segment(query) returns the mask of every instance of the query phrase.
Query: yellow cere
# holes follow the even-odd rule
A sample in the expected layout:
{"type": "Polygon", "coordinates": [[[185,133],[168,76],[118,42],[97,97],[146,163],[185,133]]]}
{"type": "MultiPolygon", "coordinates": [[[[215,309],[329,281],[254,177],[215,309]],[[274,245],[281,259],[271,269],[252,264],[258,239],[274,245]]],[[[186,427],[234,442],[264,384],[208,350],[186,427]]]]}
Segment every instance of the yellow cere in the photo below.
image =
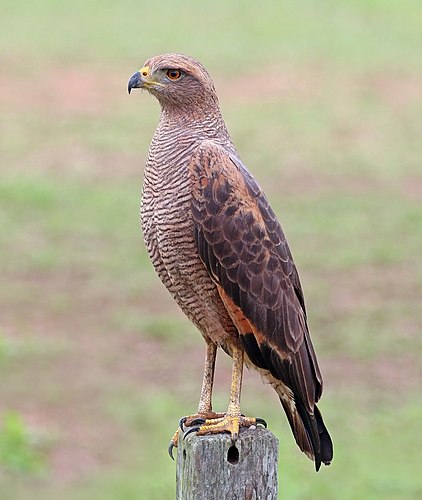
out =
{"type": "Polygon", "coordinates": [[[158,81],[151,79],[150,71],[150,67],[148,66],[143,66],[139,71],[139,73],[143,79],[143,86],[146,87],[156,87],[158,86],[163,87],[166,86],[162,83],[158,81]]]}

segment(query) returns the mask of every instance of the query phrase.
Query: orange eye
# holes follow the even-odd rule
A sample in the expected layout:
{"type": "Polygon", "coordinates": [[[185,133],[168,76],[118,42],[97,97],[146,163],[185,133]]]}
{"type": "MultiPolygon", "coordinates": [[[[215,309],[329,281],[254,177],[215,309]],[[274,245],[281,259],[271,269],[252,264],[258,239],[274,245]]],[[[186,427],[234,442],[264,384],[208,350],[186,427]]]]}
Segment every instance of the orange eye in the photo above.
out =
{"type": "Polygon", "coordinates": [[[174,81],[179,79],[182,75],[181,71],[174,69],[170,69],[166,71],[166,74],[169,79],[174,81]]]}

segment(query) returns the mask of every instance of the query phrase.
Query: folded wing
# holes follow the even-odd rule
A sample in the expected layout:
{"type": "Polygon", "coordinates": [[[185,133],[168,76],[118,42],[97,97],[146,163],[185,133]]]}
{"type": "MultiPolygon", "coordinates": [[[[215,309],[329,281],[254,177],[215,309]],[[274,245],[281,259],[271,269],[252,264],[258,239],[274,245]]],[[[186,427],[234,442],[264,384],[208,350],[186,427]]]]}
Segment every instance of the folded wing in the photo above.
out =
{"type": "Polygon", "coordinates": [[[332,443],[316,404],[322,393],[322,379],[307,327],[305,304],[298,274],[282,229],[263,192],[239,159],[212,142],[206,142],[197,151],[190,164],[190,172],[192,187],[192,210],[195,226],[195,235],[198,251],[205,266],[218,288],[222,299],[232,316],[235,309],[244,316],[244,321],[236,321],[242,343],[249,360],[266,374],[278,393],[298,445],[314,461],[318,471],[321,462],[328,463],[332,460],[332,443]]]}

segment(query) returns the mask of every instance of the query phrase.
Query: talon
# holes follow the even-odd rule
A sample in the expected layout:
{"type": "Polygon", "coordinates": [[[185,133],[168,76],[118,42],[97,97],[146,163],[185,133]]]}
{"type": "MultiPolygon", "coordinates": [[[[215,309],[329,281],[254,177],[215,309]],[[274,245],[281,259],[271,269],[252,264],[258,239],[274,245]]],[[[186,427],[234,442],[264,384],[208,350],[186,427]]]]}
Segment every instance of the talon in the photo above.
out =
{"type": "Polygon", "coordinates": [[[170,442],[168,448],[168,453],[171,459],[174,460],[173,453],[173,448],[178,446],[178,440],[180,431],[181,430],[177,429],[170,442]]]}
{"type": "Polygon", "coordinates": [[[183,440],[185,440],[188,435],[194,432],[198,432],[200,429],[199,425],[194,427],[190,427],[187,431],[185,431],[183,436],[183,440]]]}
{"type": "Polygon", "coordinates": [[[172,441],[170,441],[170,443],[168,447],[168,453],[171,459],[174,461],[173,452],[173,448],[175,447],[172,441]]]}
{"type": "Polygon", "coordinates": [[[197,418],[191,422],[189,427],[194,426],[202,425],[207,421],[203,418],[197,418]]]}
{"type": "Polygon", "coordinates": [[[256,421],[257,426],[259,424],[263,426],[265,428],[267,428],[267,424],[265,420],[261,418],[257,418],[255,419],[256,421]]]}
{"type": "Polygon", "coordinates": [[[178,446],[178,441],[181,431],[183,436],[184,441],[189,434],[195,433],[199,436],[211,433],[218,433],[227,432],[231,434],[231,439],[233,443],[239,438],[239,429],[251,427],[255,428],[259,425],[267,429],[267,424],[265,420],[261,418],[246,417],[243,413],[237,415],[212,412],[203,413],[182,417],[179,421],[179,427],[173,437],[168,447],[169,456],[174,460],[173,453],[174,448],[178,446]]]}
{"type": "Polygon", "coordinates": [[[184,425],[187,419],[186,415],[185,417],[181,417],[179,420],[179,427],[183,433],[185,431],[184,429],[184,425]]]}

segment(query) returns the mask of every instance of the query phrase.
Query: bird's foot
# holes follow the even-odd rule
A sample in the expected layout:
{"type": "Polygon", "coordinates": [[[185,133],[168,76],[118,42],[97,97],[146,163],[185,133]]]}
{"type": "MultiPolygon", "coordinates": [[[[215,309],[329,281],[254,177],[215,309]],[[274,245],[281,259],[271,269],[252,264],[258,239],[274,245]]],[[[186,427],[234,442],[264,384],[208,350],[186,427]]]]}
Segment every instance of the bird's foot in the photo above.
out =
{"type": "Polygon", "coordinates": [[[206,412],[201,412],[197,414],[189,416],[182,417],[179,421],[179,426],[183,433],[186,427],[192,427],[192,426],[196,427],[203,424],[204,422],[211,421],[215,421],[224,418],[226,414],[222,412],[217,412],[210,411],[206,412]]]}
{"type": "Polygon", "coordinates": [[[192,422],[192,426],[184,432],[184,438],[189,434],[195,432],[199,435],[204,435],[210,433],[218,433],[229,432],[234,442],[237,438],[241,427],[250,428],[248,427],[261,425],[266,428],[267,426],[266,421],[260,418],[248,417],[241,415],[235,415],[225,414],[224,416],[212,419],[198,419],[192,422]],[[195,423],[199,425],[195,426],[195,423]]]}
{"type": "Polygon", "coordinates": [[[202,412],[194,415],[186,416],[180,418],[179,423],[179,427],[174,434],[169,444],[168,451],[170,456],[174,461],[173,453],[173,449],[178,447],[178,443],[179,435],[182,431],[183,435],[187,432],[186,428],[190,428],[193,426],[195,432],[198,428],[198,426],[203,424],[206,422],[210,422],[223,419],[226,413],[220,413],[209,411],[207,412],[202,412]]]}

